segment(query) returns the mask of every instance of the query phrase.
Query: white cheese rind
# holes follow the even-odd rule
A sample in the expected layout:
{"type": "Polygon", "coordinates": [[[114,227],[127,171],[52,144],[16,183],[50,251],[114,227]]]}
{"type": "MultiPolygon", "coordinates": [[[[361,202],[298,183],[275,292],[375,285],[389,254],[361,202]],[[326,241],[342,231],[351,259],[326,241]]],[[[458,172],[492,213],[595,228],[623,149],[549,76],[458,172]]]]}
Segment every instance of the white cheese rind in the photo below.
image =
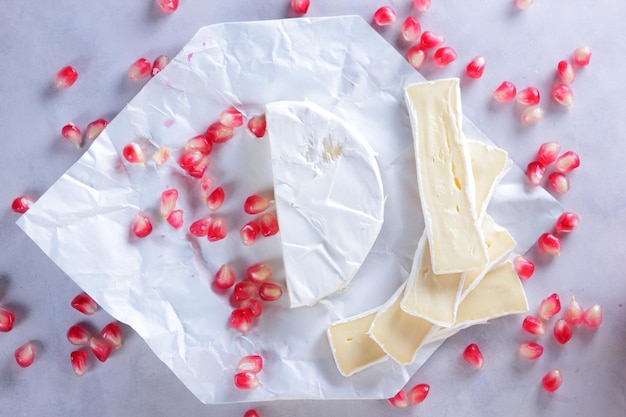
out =
{"type": "Polygon", "coordinates": [[[328,295],[347,286],[362,264],[378,235],[383,223],[384,199],[381,175],[371,147],[354,127],[313,103],[284,101],[267,104],[265,111],[274,179],[274,190],[288,291],[291,307],[311,305],[328,295]]]}

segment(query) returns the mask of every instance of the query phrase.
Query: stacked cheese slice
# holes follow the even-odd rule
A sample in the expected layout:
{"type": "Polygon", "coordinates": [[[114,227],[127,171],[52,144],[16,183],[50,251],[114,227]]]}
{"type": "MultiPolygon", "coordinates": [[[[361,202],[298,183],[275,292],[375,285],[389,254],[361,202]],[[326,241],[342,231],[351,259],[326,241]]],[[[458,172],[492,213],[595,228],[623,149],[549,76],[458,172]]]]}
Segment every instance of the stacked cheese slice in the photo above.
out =
{"type": "Polygon", "coordinates": [[[363,314],[333,323],[328,330],[328,336],[339,371],[346,377],[390,357],[402,365],[413,363],[420,348],[427,344],[450,336],[462,329],[495,318],[529,310],[524,291],[511,263],[504,261],[516,246],[515,239],[485,212],[494,189],[509,167],[506,152],[488,145],[466,140],[462,132],[462,115],[458,78],[413,84],[406,88],[406,100],[413,129],[418,184],[425,223],[425,231],[418,245],[409,277],[384,305],[363,314]]]}

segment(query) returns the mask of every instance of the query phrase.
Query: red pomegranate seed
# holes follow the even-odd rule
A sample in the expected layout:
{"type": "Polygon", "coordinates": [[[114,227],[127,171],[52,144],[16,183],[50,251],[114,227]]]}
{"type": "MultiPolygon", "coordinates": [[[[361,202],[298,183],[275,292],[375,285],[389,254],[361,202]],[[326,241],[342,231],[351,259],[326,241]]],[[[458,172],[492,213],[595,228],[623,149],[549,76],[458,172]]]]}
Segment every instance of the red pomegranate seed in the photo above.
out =
{"type": "Polygon", "coordinates": [[[571,84],[574,80],[575,76],[575,72],[573,66],[567,61],[563,60],[558,63],[557,68],[557,74],[562,83],[567,85],[571,84]]]}
{"type": "Polygon", "coordinates": [[[573,107],[573,93],[569,86],[565,84],[558,84],[553,87],[551,92],[554,99],[556,101],[560,104],[567,107],[573,107]]]}
{"type": "Polygon", "coordinates": [[[252,297],[257,293],[257,287],[255,283],[248,281],[243,281],[236,284],[234,288],[233,295],[233,299],[236,303],[252,297]]]}
{"type": "Polygon", "coordinates": [[[431,0],[413,0],[414,5],[420,12],[425,13],[430,9],[431,5],[431,0]]]}
{"type": "Polygon", "coordinates": [[[171,155],[171,151],[169,148],[165,147],[161,147],[154,151],[152,158],[155,162],[156,163],[160,165],[164,164],[170,159],[171,155]]]}
{"type": "Polygon", "coordinates": [[[477,79],[481,78],[484,72],[486,64],[485,58],[481,56],[477,56],[467,65],[466,69],[466,73],[470,78],[477,79]]]}
{"type": "Polygon", "coordinates": [[[160,210],[161,216],[165,219],[169,216],[174,209],[176,205],[178,197],[178,193],[177,189],[170,189],[163,192],[161,196],[160,210]]]}
{"type": "Polygon", "coordinates": [[[219,209],[223,204],[225,199],[225,195],[224,191],[222,187],[217,187],[208,197],[206,201],[207,206],[211,211],[215,211],[219,209]]]}
{"type": "Polygon", "coordinates": [[[35,358],[36,354],[36,350],[35,346],[32,342],[28,342],[23,345],[17,348],[14,353],[16,361],[20,367],[25,368],[31,366],[35,358]]]}
{"type": "Polygon", "coordinates": [[[112,348],[118,349],[122,346],[122,330],[117,322],[111,322],[102,329],[101,333],[101,337],[106,341],[111,344],[112,348]]]}
{"type": "Polygon", "coordinates": [[[70,359],[75,375],[82,376],[86,372],[88,363],[88,357],[86,352],[82,350],[72,351],[70,355],[70,359]]]}
{"type": "Polygon", "coordinates": [[[108,341],[92,337],[89,341],[89,346],[94,355],[101,362],[105,362],[111,354],[113,347],[108,341]]]}
{"type": "Polygon", "coordinates": [[[570,232],[574,231],[577,227],[579,223],[579,217],[575,213],[571,212],[565,212],[560,215],[555,224],[555,230],[559,233],[566,232],[570,232]]]}
{"type": "Polygon", "coordinates": [[[560,172],[552,172],[548,177],[548,181],[554,190],[555,191],[560,194],[563,194],[568,192],[570,188],[569,180],[566,175],[560,172]]]}
{"type": "Polygon", "coordinates": [[[602,310],[599,304],[594,304],[586,310],[583,315],[583,322],[587,327],[592,328],[596,328],[600,326],[602,322],[602,310]]]}
{"type": "Polygon", "coordinates": [[[387,26],[396,22],[397,16],[395,11],[392,7],[388,6],[384,6],[376,10],[373,17],[374,23],[379,26],[387,26]]]}
{"type": "Polygon", "coordinates": [[[30,207],[34,204],[34,200],[31,198],[27,196],[21,196],[14,199],[11,206],[12,210],[17,213],[24,213],[28,211],[30,207]]]}
{"type": "Polygon", "coordinates": [[[534,87],[528,87],[518,92],[516,99],[520,104],[528,106],[534,106],[540,103],[540,93],[538,89],[534,87]]]}
{"type": "Polygon", "coordinates": [[[246,271],[246,275],[249,281],[253,282],[258,284],[266,282],[272,278],[272,272],[271,268],[267,265],[262,263],[258,263],[249,267],[246,271]]]}
{"type": "Polygon", "coordinates": [[[553,392],[559,389],[562,383],[562,374],[560,370],[555,368],[543,376],[542,381],[542,385],[545,390],[549,392],[553,392]]]}
{"type": "Polygon", "coordinates": [[[200,182],[200,196],[202,200],[202,201],[206,201],[211,192],[212,187],[213,189],[214,182],[213,178],[207,175],[205,175],[201,177],[200,182]]]}
{"type": "Polygon", "coordinates": [[[74,67],[70,66],[66,66],[57,72],[54,78],[54,84],[56,88],[61,89],[65,89],[71,87],[76,81],[78,77],[78,73],[74,67]]]}
{"type": "Polygon", "coordinates": [[[427,53],[419,44],[410,48],[407,53],[407,59],[411,66],[416,69],[420,69],[426,61],[427,53]]]}
{"type": "Polygon", "coordinates": [[[140,212],[135,215],[131,228],[134,235],[139,238],[145,238],[151,233],[153,228],[150,220],[145,214],[140,212]]]}
{"type": "Polygon", "coordinates": [[[238,362],[237,369],[243,372],[250,372],[255,374],[260,372],[263,367],[263,358],[259,355],[249,355],[244,357],[238,362]]]}
{"type": "Polygon", "coordinates": [[[249,298],[242,301],[238,304],[238,308],[243,309],[249,309],[253,317],[259,317],[262,313],[263,309],[261,301],[254,298],[249,298]]]}
{"type": "Polygon", "coordinates": [[[252,320],[253,316],[251,310],[246,308],[239,308],[232,311],[229,321],[229,326],[240,333],[245,334],[251,329],[252,325],[252,320]]]}
{"type": "Polygon", "coordinates": [[[228,289],[234,285],[236,278],[236,276],[231,266],[227,264],[223,264],[218,270],[214,276],[213,285],[219,289],[224,290],[228,289]]]}
{"type": "Polygon", "coordinates": [[[504,103],[509,102],[515,98],[517,93],[516,86],[512,83],[508,81],[504,81],[494,92],[492,96],[495,100],[504,103]]]}
{"type": "Polygon", "coordinates": [[[83,327],[83,326],[79,324],[75,324],[68,329],[67,336],[68,341],[72,344],[80,346],[89,344],[89,340],[91,336],[88,330],[83,327]]]}
{"type": "Polygon", "coordinates": [[[259,386],[259,382],[256,374],[249,372],[239,372],[234,377],[234,383],[237,388],[242,389],[254,389],[259,386]]]}
{"type": "Polygon", "coordinates": [[[85,136],[88,140],[93,141],[97,138],[107,125],[109,123],[104,119],[100,118],[100,119],[95,120],[88,124],[85,131],[85,136]]]}
{"type": "Polygon", "coordinates": [[[545,173],[546,169],[544,165],[536,161],[530,162],[527,167],[526,175],[531,185],[536,186],[540,184],[543,177],[545,173]]]}
{"type": "Polygon", "coordinates": [[[431,387],[427,384],[418,384],[409,390],[407,395],[409,403],[413,405],[418,404],[424,401],[428,395],[431,387]]]}
{"type": "Polygon", "coordinates": [[[558,294],[554,293],[545,299],[541,301],[538,312],[539,317],[544,320],[547,320],[556,315],[561,311],[561,307],[560,300],[558,294]]]}
{"type": "Polygon", "coordinates": [[[463,358],[468,364],[477,369],[482,368],[484,364],[484,358],[477,344],[472,343],[468,345],[465,349],[463,353],[463,358]]]}
{"type": "Polygon", "coordinates": [[[244,413],[243,417],[260,417],[260,416],[257,411],[253,409],[249,409],[244,413]]]}
{"type": "Polygon", "coordinates": [[[556,159],[555,165],[556,169],[562,172],[566,173],[572,171],[580,166],[580,161],[579,157],[574,151],[568,151],[563,154],[556,159]]]}
{"type": "Polygon", "coordinates": [[[513,264],[514,262],[514,267],[519,278],[523,280],[527,280],[533,275],[535,267],[533,262],[527,258],[521,255],[519,255],[514,258],[513,264]]]}
{"type": "Polygon", "coordinates": [[[261,138],[265,135],[266,127],[266,122],[265,115],[261,115],[257,116],[250,118],[247,124],[247,132],[251,135],[256,138],[261,138]]]}
{"type": "Polygon", "coordinates": [[[153,77],[163,70],[169,63],[170,62],[170,58],[168,56],[164,55],[160,55],[160,56],[156,58],[152,65],[151,72],[151,76],[153,77]]]}
{"type": "Polygon", "coordinates": [[[203,155],[207,155],[211,153],[213,145],[207,138],[205,135],[198,135],[188,140],[185,144],[183,148],[185,151],[192,150],[196,150],[200,151],[203,155]]]}
{"type": "Polygon", "coordinates": [[[299,14],[306,14],[310,5],[310,0],[291,0],[291,7],[294,13],[299,14]]]}
{"type": "Polygon", "coordinates": [[[239,127],[243,125],[243,116],[241,112],[234,107],[230,107],[230,108],[222,112],[220,116],[220,121],[224,126],[231,127],[239,127]]]}
{"type": "Polygon", "coordinates": [[[584,311],[582,307],[575,298],[576,297],[572,296],[569,304],[564,311],[563,318],[568,324],[576,326],[581,324],[583,321],[584,311]]]}
{"type": "Polygon", "coordinates": [[[261,216],[258,222],[260,227],[261,233],[263,236],[267,237],[275,235],[279,230],[279,226],[276,217],[275,213],[268,213],[261,216]]]}
{"type": "Polygon", "coordinates": [[[12,312],[5,309],[0,308],[0,332],[8,332],[12,330],[15,318],[15,316],[12,312]]]}
{"type": "Polygon", "coordinates": [[[196,221],[191,224],[189,229],[191,234],[197,237],[202,237],[207,236],[212,220],[212,216],[205,216],[196,221]]]}
{"type": "Polygon", "coordinates": [[[97,311],[98,307],[97,303],[88,294],[83,292],[83,293],[79,294],[71,301],[71,305],[73,308],[86,315],[92,315],[97,311]]]}
{"type": "Polygon", "coordinates": [[[543,252],[550,255],[556,256],[560,256],[561,245],[559,237],[551,233],[543,233],[538,239],[538,248],[543,252]]]}
{"type": "Polygon", "coordinates": [[[530,6],[532,4],[533,0],[516,0],[516,5],[520,10],[524,10],[530,6]]]}
{"type": "Polygon", "coordinates": [[[179,4],[179,0],[156,0],[157,3],[162,10],[166,13],[172,13],[177,10],[179,4]]]}
{"type": "Polygon", "coordinates": [[[457,59],[457,55],[454,49],[448,46],[445,47],[442,47],[436,50],[433,57],[433,61],[437,66],[441,67],[445,67],[457,59]]]}
{"type": "Polygon", "coordinates": [[[233,127],[227,126],[219,122],[216,122],[209,126],[205,134],[208,140],[214,143],[223,143],[231,139],[234,135],[234,131],[233,127]]]}
{"type": "Polygon", "coordinates": [[[537,154],[537,161],[543,165],[547,166],[553,163],[556,159],[561,148],[561,145],[557,142],[550,142],[546,143],[543,143],[540,147],[537,154]]]}
{"type": "Polygon", "coordinates": [[[132,142],[123,147],[122,153],[124,158],[131,164],[140,164],[140,165],[144,163],[146,159],[145,153],[142,147],[138,143],[132,142]]]}
{"type": "Polygon", "coordinates": [[[260,285],[259,291],[259,295],[262,300],[267,301],[276,301],[282,297],[283,291],[281,287],[275,283],[265,282],[260,285]]]}
{"type": "Polygon", "coordinates": [[[139,58],[138,60],[131,64],[128,70],[128,78],[133,81],[139,80],[150,76],[152,67],[151,63],[145,58],[139,58]]]}
{"type": "Polygon", "coordinates": [[[264,211],[271,205],[272,201],[262,196],[258,195],[250,195],[244,203],[244,211],[249,214],[256,214],[260,213],[264,211]]]}
{"type": "Polygon", "coordinates": [[[431,31],[424,31],[420,37],[420,41],[419,46],[423,49],[427,49],[436,47],[442,44],[445,40],[445,38],[431,31]]]}
{"type": "Polygon", "coordinates": [[[227,232],[225,220],[221,217],[215,217],[211,219],[207,235],[209,241],[212,242],[217,241],[222,239],[226,237],[227,232]]]}
{"type": "Polygon", "coordinates": [[[591,57],[591,49],[587,46],[583,46],[576,49],[573,54],[573,61],[575,65],[582,66],[586,66],[589,64],[591,57]]]}
{"type": "Polygon", "coordinates": [[[255,243],[260,232],[260,228],[256,222],[252,221],[249,222],[240,229],[240,237],[244,245],[249,246],[255,243]]]}
{"type": "Polygon", "coordinates": [[[413,16],[408,16],[404,21],[402,25],[401,31],[401,35],[404,40],[408,42],[414,42],[418,40],[420,36],[421,32],[421,25],[417,19],[413,16]]]}
{"type": "Polygon", "coordinates": [[[61,132],[63,137],[73,143],[79,149],[82,144],[82,134],[79,128],[72,123],[63,126],[61,132]]]}
{"type": "Polygon", "coordinates": [[[545,334],[546,330],[545,324],[538,318],[531,315],[526,317],[523,321],[522,325],[522,329],[529,333],[537,336],[541,336],[545,334]]]}
{"type": "Polygon", "coordinates": [[[540,344],[532,342],[527,342],[521,344],[518,349],[518,354],[525,359],[534,360],[538,359],[542,354],[544,349],[540,344]]]}
{"type": "Polygon", "coordinates": [[[169,215],[166,220],[172,227],[176,229],[180,229],[183,225],[183,210],[179,209],[175,210],[173,210],[169,215]]]}
{"type": "Polygon", "coordinates": [[[179,159],[179,165],[181,168],[189,173],[190,172],[203,164],[204,158],[209,158],[202,151],[195,149],[184,150],[179,159]]]}
{"type": "Polygon", "coordinates": [[[555,323],[553,331],[554,336],[558,343],[562,344],[566,344],[572,338],[573,334],[572,328],[570,326],[563,318],[559,318],[555,323]]]}
{"type": "Polygon", "coordinates": [[[527,125],[531,125],[536,123],[543,118],[544,114],[544,110],[538,106],[533,106],[526,108],[523,112],[521,116],[521,120],[522,124],[527,125]]]}
{"type": "Polygon", "coordinates": [[[396,408],[407,408],[409,405],[409,401],[406,394],[404,390],[400,390],[394,397],[388,399],[388,403],[392,406],[396,408]]]}

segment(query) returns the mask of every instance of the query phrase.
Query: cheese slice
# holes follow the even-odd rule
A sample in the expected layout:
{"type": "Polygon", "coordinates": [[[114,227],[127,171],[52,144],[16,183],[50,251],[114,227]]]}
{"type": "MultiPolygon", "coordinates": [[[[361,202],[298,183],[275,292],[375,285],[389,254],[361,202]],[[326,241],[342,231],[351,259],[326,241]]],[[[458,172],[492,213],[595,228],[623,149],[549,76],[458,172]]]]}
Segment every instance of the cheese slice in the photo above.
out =
{"type": "Polygon", "coordinates": [[[467,144],[469,151],[472,172],[474,177],[475,185],[475,209],[479,221],[481,220],[491,199],[493,192],[500,181],[509,170],[511,165],[507,152],[501,149],[478,141],[468,140],[467,144]]]}
{"type": "Polygon", "coordinates": [[[409,85],[405,90],[405,97],[412,126],[416,160],[418,185],[425,226],[431,253],[432,268],[435,273],[442,274],[461,272],[472,269],[483,268],[488,262],[487,252],[475,209],[475,188],[468,148],[462,130],[462,117],[459,79],[445,79],[409,85]]]}
{"type": "Polygon", "coordinates": [[[274,178],[274,194],[280,231],[287,286],[291,307],[311,305],[328,295],[347,286],[359,269],[379,234],[383,222],[384,200],[382,181],[373,150],[354,127],[313,103],[284,101],[267,104],[265,112],[274,178]]]}

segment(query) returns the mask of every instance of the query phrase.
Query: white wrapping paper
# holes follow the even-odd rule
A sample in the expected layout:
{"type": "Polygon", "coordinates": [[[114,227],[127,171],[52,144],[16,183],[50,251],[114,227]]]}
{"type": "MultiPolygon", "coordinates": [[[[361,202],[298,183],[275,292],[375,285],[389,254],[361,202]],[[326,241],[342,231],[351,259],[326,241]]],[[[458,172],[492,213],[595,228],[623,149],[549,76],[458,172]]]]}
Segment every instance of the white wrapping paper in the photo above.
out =
{"type": "MultiPolygon", "coordinates": [[[[416,362],[404,368],[389,360],[346,379],[337,371],[325,333],[330,322],[363,312],[383,303],[407,277],[423,226],[418,195],[410,125],[403,98],[404,85],[424,79],[360,17],[328,18],[221,24],[201,29],[162,73],[150,81],[110,124],[79,161],[64,174],[17,223],[46,254],[113,317],[132,326],[158,356],[203,403],[221,403],[298,398],[332,399],[345,398],[387,398],[393,396],[439,345],[435,343],[420,353],[416,362]],[[268,262],[274,269],[276,281],[284,285],[279,236],[262,239],[250,248],[242,246],[237,230],[253,217],[243,214],[242,203],[250,193],[271,192],[272,178],[267,139],[253,139],[241,128],[231,141],[215,147],[209,172],[226,191],[226,201],[218,213],[227,220],[229,232],[224,240],[213,243],[188,235],[188,225],[209,212],[197,198],[197,181],[185,175],[175,162],[184,141],[204,131],[227,106],[236,105],[247,117],[261,113],[263,104],[279,100],[310,100],[354,125],[365,137],[377,154],[386,196],[385,220],[381,233],[365,263],[346,290],[314,306],[289,309],[286,298],[265,306],[264,315],[245,337],[226,326],[232,308],[226,296],[214,292],[209,283],[218,266],[229,261],[241,279],[247,266],[257,262],[268,262]],[[149,149],[167,145],[175,155],[166,165],[130,166],[120,159],[122,146],[137,139],[149,149]],[[262,354],[266,364],[259,376],[261,387],[245,392],[234,388],[233,377],[238,359],[247,354],[262,354]],[[160,193],[168,187],[177,187],[181,195],[177,208],[184,209],[185,226],[177,231],[158,218],[160,193]],[[130,235],[130,225],[135,212],[142,210],[154,218],[154,232],[141,241],[130,235]]],[[[500,225],[507,227],[519,243],[518,252],[525,252],[562,211],[560,206],[543,188],[525,189],[523,172],[515,166],[497,189],[488,211],[500,225]]],[[[489,141],[483,134],[466,120],[464,129],[469,139],[489,141]]]]}

